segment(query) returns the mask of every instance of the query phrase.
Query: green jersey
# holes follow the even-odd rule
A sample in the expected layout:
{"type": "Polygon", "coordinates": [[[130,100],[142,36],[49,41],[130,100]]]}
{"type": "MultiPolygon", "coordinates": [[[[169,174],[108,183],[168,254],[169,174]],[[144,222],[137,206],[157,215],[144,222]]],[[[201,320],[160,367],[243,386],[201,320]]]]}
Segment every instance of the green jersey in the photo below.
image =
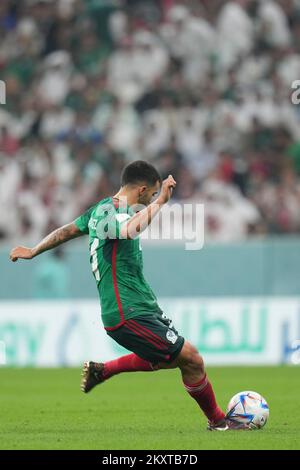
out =
{"type": "Polygon", "coordinates": [[[113,330],[123,325],[125,321],[136,316],[161,312],[154,294],[143,275],[143,262],[142,251],[139,237],[131,240],[121,238],[120,231],[122,224],[127,221],[134,213],[129,206],[122,206],[111,198],[106,198],[101,201],[75,220],[75,224],[82,232],[89,234],[90,260],[94,276],[96,281],[101,303],[101,313],[104,326],[107,330],[113,330]]]}

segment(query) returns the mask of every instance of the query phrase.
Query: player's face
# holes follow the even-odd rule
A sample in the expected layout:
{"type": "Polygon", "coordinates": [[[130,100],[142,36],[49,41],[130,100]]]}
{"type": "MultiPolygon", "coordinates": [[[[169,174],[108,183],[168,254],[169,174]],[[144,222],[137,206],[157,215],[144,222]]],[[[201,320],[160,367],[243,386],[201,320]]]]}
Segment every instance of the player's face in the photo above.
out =
{"type": "Polygon", "coordinates": [[[139,199],[138,203],[147,206],[156,198],[160,190],[160,186],[161,186],[159,181],[157,181],[157,183],[153,186],[144,186],[139,189],[139,199]]]}

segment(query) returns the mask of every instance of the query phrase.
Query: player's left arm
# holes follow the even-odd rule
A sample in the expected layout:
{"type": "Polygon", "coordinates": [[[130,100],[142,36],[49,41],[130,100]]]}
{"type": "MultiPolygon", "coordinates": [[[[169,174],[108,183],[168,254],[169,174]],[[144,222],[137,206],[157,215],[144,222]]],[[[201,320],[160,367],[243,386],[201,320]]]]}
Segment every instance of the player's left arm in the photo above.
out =
{"type": "Polygon", "coordinates": [[[132,216],[128,222],[123,224],[120,233],[122,238],[129,239],[134,239],[148,227],[157,213],[161,210],[162,206],[168,202],[172,195],[173,190],[176,186],[176,182],[171,174],[163,182],[160,194],[153,203],[139,212],[132,216]]]}
{"type": "Polygon", "coordinates": [[[85,235],[85,233],[78,228],[76,224],[73,222],[63,226],[55,230],[45,237],[42,241],[32,248],[28,248],[23,246],[19,246],[11,250],[10,255],[10,259],[14,262],[19,259],[31,259],[42,253],[46,251],[54,248],[72,239],[85,235]]]}

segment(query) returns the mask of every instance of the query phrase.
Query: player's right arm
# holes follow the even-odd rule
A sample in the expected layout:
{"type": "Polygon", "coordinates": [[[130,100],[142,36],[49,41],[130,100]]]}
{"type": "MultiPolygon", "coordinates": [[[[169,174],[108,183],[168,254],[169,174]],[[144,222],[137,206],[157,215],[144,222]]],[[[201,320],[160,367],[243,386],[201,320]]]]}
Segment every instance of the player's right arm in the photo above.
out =
{"type": "Polygon", "coordinates": [[[80,230],[74,222],[63,226],[55,230],[45,237],[42,241],[32,248],[28,248],[23,246],[19,246],[11,250],[10,257],[11,261],[15,262],[19,259],[31,259],[40,254],[48,250],[50,250],[70,240],[81,236],[85,234],[84,232],[80,230]]]}

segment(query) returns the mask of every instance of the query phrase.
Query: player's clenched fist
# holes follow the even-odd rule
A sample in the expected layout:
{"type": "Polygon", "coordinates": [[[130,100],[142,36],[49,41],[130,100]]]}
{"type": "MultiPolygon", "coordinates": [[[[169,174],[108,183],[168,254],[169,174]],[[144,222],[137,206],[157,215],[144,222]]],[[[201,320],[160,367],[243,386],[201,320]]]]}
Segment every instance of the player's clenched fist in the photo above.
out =
{"type": "Polygon", "coordinates": [[[176,182],[172,175],[169,175],[168,178],[163,181],[160,194],[157,200],[158,202],[163,204],[168,202],[171,197],[173,189],[176,187],[176,182]]]}
{"type": "Polygon", "coordinates": [[[34,256],[33,255],[32,249],[26,247],[20,246],[17,247],[11,250],[10,255],[10,257],[11,261],[15,262],[16,261],[20,258],[25,259],[30,259],[34,256]]]}

